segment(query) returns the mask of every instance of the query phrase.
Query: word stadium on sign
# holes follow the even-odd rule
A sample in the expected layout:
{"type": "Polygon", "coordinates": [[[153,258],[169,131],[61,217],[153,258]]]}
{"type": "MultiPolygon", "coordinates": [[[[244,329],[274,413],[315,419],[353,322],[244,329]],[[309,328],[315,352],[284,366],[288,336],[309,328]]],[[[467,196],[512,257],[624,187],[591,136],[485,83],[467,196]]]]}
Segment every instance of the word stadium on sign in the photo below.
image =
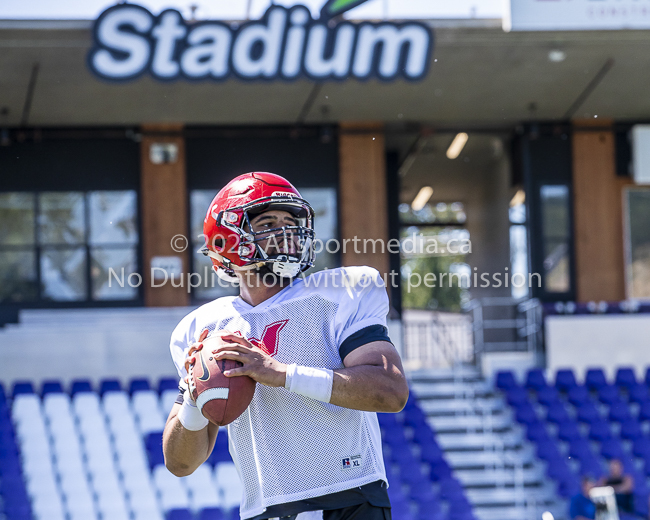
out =
{"type": "Polygon", "coordinates": [[[363,80],[375,77],[386,81],[400,77],[416,81],[426,75],[433,45],[432,29],[421,23],[352,23],[344,21],[334,24],[326,18],[313,19],[309,10],[301,5],[290,8],[271,6],[262,19],[237,25],[214,21],[207,21],[188,24],[177,10],[165,10],[156,17],[143,7],[131,4],[118,4],[103,12],[94,24],[94,44],[88,55],[88,66],[100,77],[111,80],[129,80],[147,72],[161,80],[170,80],[182,77],[192,80],[206,79],[221,80],[233,75],[243,80],[292,80],[303,77],[319,80],[340,80],[351,77],[363,80]]]}

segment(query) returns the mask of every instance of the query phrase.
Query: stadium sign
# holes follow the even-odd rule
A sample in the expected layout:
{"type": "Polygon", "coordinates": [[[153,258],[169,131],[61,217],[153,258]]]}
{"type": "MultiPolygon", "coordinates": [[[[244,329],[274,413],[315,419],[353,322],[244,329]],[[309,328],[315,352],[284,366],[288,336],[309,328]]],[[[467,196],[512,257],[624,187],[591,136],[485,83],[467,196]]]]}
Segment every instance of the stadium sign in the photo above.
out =
{"type": "Polygon", "coordinates": [[[380,23],[337,21],[331,18],[363,2],[358,0],[329,0],[322,9],[320,18],[313,19],[309,10],[300,4],[291,8],[271,5],[262,19],[241,24],[207,21],[188,23],[177,10],[165,10],[156,17],[143,7],[132,4],[118,4],[104,11],[95,22],[93,33],[94,43],[88,55],[88,64],[92,71],[102,78],[117,81],[135,78],[147,72],[159,80],[173,80],[181,77],[191,80],[211,79],[222,80],[232,76],[245,80],[292,80],[302,77],[318,80],[340,80],[351,77],[363,80],[375,77],[386,81],[402,77],[408,80],[418,80],[426,75],[433,45],[433,34],[426,25],[416,22],[399,23],[384,22],[380,23]]]}

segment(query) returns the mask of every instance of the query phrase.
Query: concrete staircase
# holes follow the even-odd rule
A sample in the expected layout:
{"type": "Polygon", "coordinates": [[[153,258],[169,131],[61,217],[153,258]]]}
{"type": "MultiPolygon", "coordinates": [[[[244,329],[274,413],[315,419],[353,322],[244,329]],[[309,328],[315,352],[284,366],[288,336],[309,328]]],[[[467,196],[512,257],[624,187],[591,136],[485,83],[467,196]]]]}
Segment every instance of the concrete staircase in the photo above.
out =
{"type": "Polygon", "coordinates": [[[444,449],[447,460],[454,470],[456,477],[463,483],[469,500],[474,506],[476,516],[481,520],[540,520],[544,512],[550,511],[556,520],[565,519],[568,511],[566,503],[558,499],[553,484],[545,475],[545,464],[536,457],[532,445],[528,442],[505,402],[472,366],[452,369],[437,369],[413,371],[409,373],[410,385],[437,436],[440,446],[444,449]]]}

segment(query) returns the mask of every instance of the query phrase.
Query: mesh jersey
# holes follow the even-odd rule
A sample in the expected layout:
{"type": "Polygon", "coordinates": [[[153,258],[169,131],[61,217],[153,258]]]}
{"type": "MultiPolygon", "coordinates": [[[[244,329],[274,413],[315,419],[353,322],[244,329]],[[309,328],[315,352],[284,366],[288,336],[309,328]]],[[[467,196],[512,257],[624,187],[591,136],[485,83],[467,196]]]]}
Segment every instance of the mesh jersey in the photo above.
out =
{"type": "MultiPolygon", "coordinates": [[[[260,514],[271,505],[302,500],[341,491],[386,478],[382,455],[380,432],[376,414],[336,406],[291,393],[283,388],[273,388],[258,384],[252,402],[243,415],[228,426],[230,452],[244,485],[240,513],[242,518],[249,518],[260,514]]],[[[298,279],[271,298],[254,307],[237,297],[223,297],[202,306],[185,317],[173,332],[170,346],[173,360],[182,379],[187,376],[183,364],[188,349],[205,329],[238,332],[282,362],[331,369],[343,368],[339,347],[351,334],[371,325],[386,325],[388,302],[385,286],[377,271],[368,267],[349,267],[314,273],[303,280],[298,279]]]]}

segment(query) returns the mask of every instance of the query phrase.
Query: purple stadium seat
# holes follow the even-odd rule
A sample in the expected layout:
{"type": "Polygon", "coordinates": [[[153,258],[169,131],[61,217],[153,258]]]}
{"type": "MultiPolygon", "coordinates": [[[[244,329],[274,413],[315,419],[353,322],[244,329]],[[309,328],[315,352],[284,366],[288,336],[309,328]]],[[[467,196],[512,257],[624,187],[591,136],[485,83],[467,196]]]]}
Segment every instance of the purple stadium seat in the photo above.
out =
{"type": "Polygon", "coordinates": [[[507,391],[511,388],[518,386],[516,380],[512,371],[499,371],[496,376],[495,386],[499,389],[503,391],[507,391]]]}
{"type": "Polygon", "coordinates": [[[41,395],[44,396],[50,393],[63,393],[63,388],[61,382],[56,380],[50,380],[48,381],[44,381],[42,385],[42,390],[41,395]]]}
{"type": "Polygon", "coordinates": [[[625,402],[620,398],[610,404],[610,408],[608,416],[608,420],[611,422],[615,422],[622,423],[632,418],[631,416],[629,408],[626,402],[625,402]]]}
{"type": "Polygon", "coordinates": [[[437,444],[435,439],[435,435],[432,430],[428,425],[421,425],[414,428],[413,433],[413,440],[418,444],[422,446],[432,444],[437,444]]]}
{"type": "Polygon", "coordinates": [[[414,501],[419,502],[423,502],[428,501],[435,498],[431,485],[430,481],[424,478],[421,485],[411,485],[409,491],[409,498],[414,501]]]}
{"type": "Polygon", "coordinates": [[[178,390],[179,386],[179,382],[178,379],[170,378],[162,378],[159,382],[158,389],[158,393],[161,394],[167,390],[178,390]]]}
{"type": "Polygon", "coordinates": [[[506,393],[506,400],[509,405],[516,408],[524,404],[529,402],[528,393],[524,388],[520,387],[511,387],[506,393]]]}
{"type": "Polygon", "coordinates": [[[225,513],[219,508],[205,508],[199,512],[198,520],[226,520],[230,516],[225,513]]]}
{"type": "Polygon", "coordinates": [[[612,438],[603,440],[601,447],[601,455],[607,459],[620,459],[625,456],[625,452],[619,440],[612,438]]]}
{"type": "Polygon", "coordinates": [[[577,408],[576,413],[578,421],[585,423],[590,424],[601,419],[600,413],[593,402],[588,401],[577,408]]]}
{"type": "Polygon", "coordinates": [[[562,460],[563,458],[555,442],[552,441],[548,442],[541,442],[537,444],[536,452],[538,457],[543,460],[548,462],[562,460]]]}
{"type": "Polygon", "coordinates": [[[650,394],[647,386],[643,384],[636,384],[628,389],[629,401],[633,403],[638,403],[640,404],[649,400],[650,400],[650,394]]]}
{"type": "Polygon", "coordinates": [[[544,387],[548,386],[543,372],[541,369],[530,369],[527,374],[526,381],[524,386],[528,389],[535,390],[539,390],[544,387]]]}
{"type": "Polygon", "coordinates": [[[601,442],[612,437],[611,429],[608,423],[604,421],[600,420],[592,423],[589,432],[589,439],[594,440],[601,442]]]}
{"type": "Polygon", "coordinates": [[[621,423],[620,437],[623,439],[630,440],[634,441],[635,440],[643,437],[643,432],[639,423],[635,419],[629,418],[629,419],[621,423]]]}
{"type": "Polygon", "coordinates": [[[129,393],[132,394],[139,391],[146,391],[151,389],[149,382],[146,378],[135,378],[130,381],[129,389],[129,393]]]}
{"type": "Polygon", "coordinates": [[[564,460],[559,459],[552,462],[548,464],[546,472],[547,476],[554,480],[559,482],[563,481],[568,480],[575,477],[568,465],[564,460]]]}
{"type": "Polygon", "coordinates": [[[120,382],[116,379],[106,379],[101,381],[100,386],[100,394],[103,396],[106,392],[113,391],[121,391],[122,389],[120,382]]]}
{"type": "Polygon", "coordinates": [[[593,368],[586,371],[585,384],[590,390],[596,390],[603,386],[607,384],[606,378],[602,369],[593,368]]]}
{"type": "Polygon", "coordinates": [[[598,388],[597,393],[599,401],[606,404],[610,404],[620,399],[620,395],[619,388],[614,385],[604,385],[598,388]]]}
{"type": "Polygon", "coordinates": [[[584,386],[576,386],[571,388],[568,392],[567,397],[570,403],[576,406],[582,405],[584,403],[590,401],[590,397],[588,389],[584,386]]]}
{"type": "Polygon", "coordinates": [[[24,381],[20,381],[13,384],[12,397],[16,398],[15,397],[20,394],[31,394],[35,393],[34,388],[31,382],[24,381]]]}
{"type": "Polygon", "coordinates": [[[527,424],[526,435],[527,439],[531,441],[536,443],[544,441],[550,441],[551,439],[545,426],[541,421],[537,420],[537,421],[527,424]]]}
{"type": "Polygon", "coordinates": [[[448,463],[443,459],[441,461],[431,464],[430,475],[430,479],[435,482],[442,480],[448,479],[452,477],[452,470],[448,463]]]}
{"type": "Polygon", "coordinates": [[[597,479],[598,478],[604,475],[603,467],[599,460],[595,457],[591,459],[585,459],[581,460],[580,467],[580,474],[584,476],[585,475],[589,475],[597,479]]]}
{"type": "Polygon", "coordinates": [[[591,459],[594,458],[594,454],[590,446],[588,441],[584,437],[580,437],[572,440],[569,444],[569,448],[568,455],[579,460],[591,459]]]}
{"type": "Polygon", "coordinates": [[[427,444],[421,446],[421,452],[420,457],[422,461],[429,463],[434,463],[441,460],[444,456],[443,452],[437,444],[427,444]]]}
{"type": "Polygon", "coordinates": [[[561,401],[559,399],[559,394],[556,388],[551,386],[545,386],[540,389],[537,393],[538,402],[546,406],[550,406],[561,401]]]}
{"type": "Polygon", "coordinates": [[[553,423],[559,424],[570,420],[570,416],[564,404],[560,402],[557,402],[550,406],[547,413],[547,421],[553,423]]]}
{"type": "Polygon", "coordinates": [[[571,441],[582,438],[578,425],[575,421],[567,421],[559,424],[558,433],[558,438],[561,440],[570,442],[571,441]]]}
{"type": "Polygon", "coordinates": [[[226,430],[221,429],[217,437],[214,448],[207,461],[207,462],[213,466],[220,462],[231,462],[232,460],[229,452],[228,443],[228,435],[226,430]]]}
{"type": "Polygon", "coordinates": [[[73,380],[71,387],[71,395],[73,396],[79,393],[88,393],[93,391],[91,383],[89,380],[73,380]]]}
{"type": "Polygon", "coordinates": [[[645,385],[649,387],[650,387],[650,367],[648,367],[645,374],[644,381],[645,385]]]}
{"type": "Polygon", "coordinates": [[[523,405],[516,409],[515,414],[516,419],[519,423],[524,424],[528,424],[539,420],[534,409],[530,403],[524,403],[523,405]]]}
{"type": "Polygon", "coordinates": [[[620,387],[624,388],[629,389],[637,384],[635,373],[633,368],[627,367],[623,368],[618,368],[615,379],[615,384],[620,387]]]}
{"type": "Polygon", "coordinates": [[[464,491],[463,487],[460,482],[452,477],[453,478],[444,479],[439,482],[439,493],[441,498],[448,500],[454,497],[464,497],[464,491]]]}
{"type": "Polygon", "coordinates": [[[171,509],[167,514],[167,520],[194,520],[193,516],[190,510],[186,509],[171,509]]]}
{"type": "Polygon", "coordinates": [[[571,389],[577,386],[577,384],[573,370],[569,369],[557,370],[555,382],[555,387],[559,390],[563,392],[567,392],[571,389]]]}
{"type": "Polygon", "coordinates": [[[645,401],[647,402],[642,403],[639,410],[638,420],[641,422],[650,421],[650,401],[645,401]]]}
{"type": "Polygon", "coordinates": [[[426,416],[422,410],[418,407],[411,407],[410,409],[404,410],[403,414],[404,418],[404,424],[413,428],[420,426],[427,426],[426,416]]]}

